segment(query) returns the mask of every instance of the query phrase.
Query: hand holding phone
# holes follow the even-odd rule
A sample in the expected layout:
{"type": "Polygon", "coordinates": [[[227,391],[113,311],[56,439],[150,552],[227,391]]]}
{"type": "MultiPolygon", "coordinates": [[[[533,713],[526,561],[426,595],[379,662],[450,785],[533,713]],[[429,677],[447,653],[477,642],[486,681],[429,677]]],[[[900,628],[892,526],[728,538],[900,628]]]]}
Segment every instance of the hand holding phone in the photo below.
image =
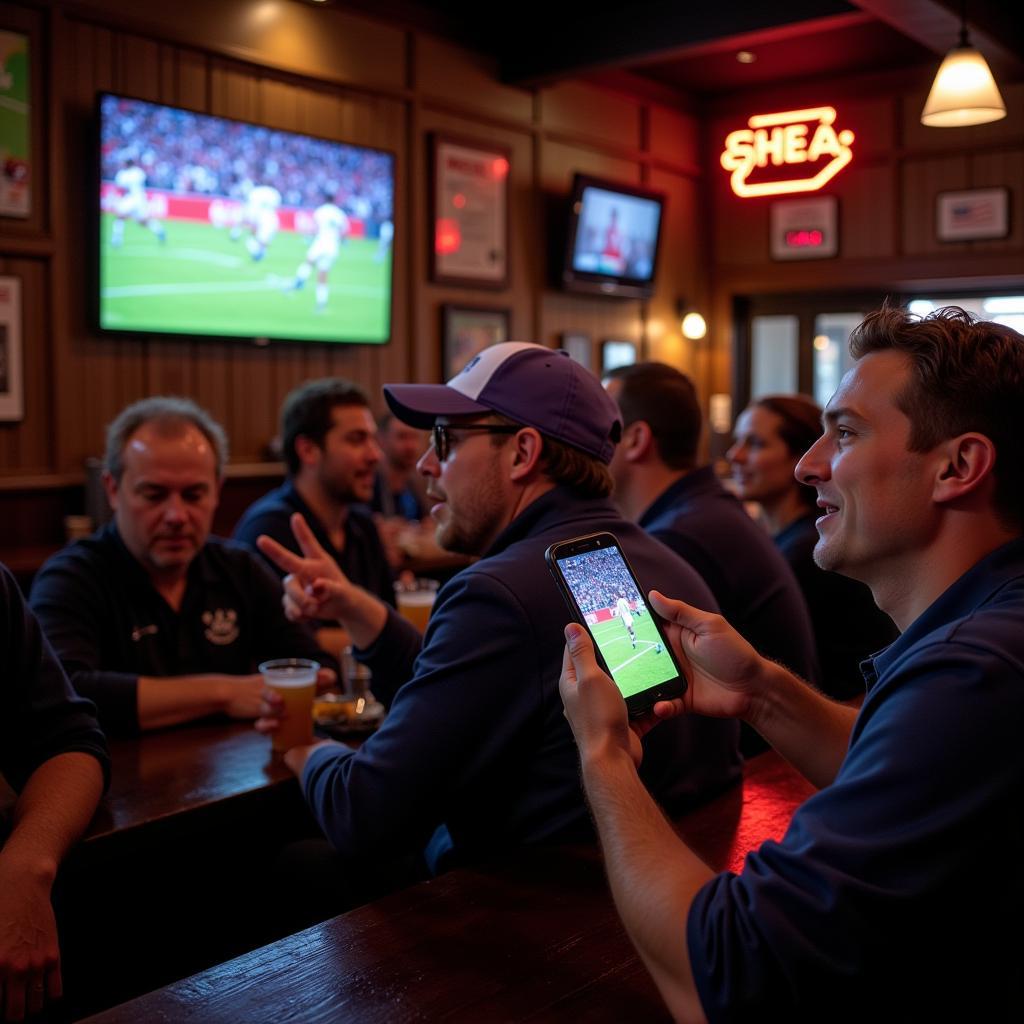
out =
{"type": "Polygon", "coordinates": [[[569,607],[572,617],[586,628],[592,637],[600,661],[624,697],[629,714],[634,717],[641,715],[659,701],[679,697],[686,689],[685,678],[669,646],[660,621],[645,602],[642,589],[624,556],[616,538],[609,532],[575,538],[550,546],[545,553],[545,559],[569,607]]]}

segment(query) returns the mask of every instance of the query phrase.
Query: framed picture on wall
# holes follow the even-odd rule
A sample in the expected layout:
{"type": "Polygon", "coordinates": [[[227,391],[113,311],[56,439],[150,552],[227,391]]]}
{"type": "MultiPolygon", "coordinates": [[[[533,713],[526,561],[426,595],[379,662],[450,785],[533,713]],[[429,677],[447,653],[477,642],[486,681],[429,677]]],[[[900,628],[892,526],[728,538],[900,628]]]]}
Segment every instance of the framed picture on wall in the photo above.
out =
{"type": "Polygon", "coordinates": [[[23,389],[21,327],[20,280],[13,277],[0,277],[0,421],[14,421],[23,419],[23,389]]]}
{"type": "Polygon", "coordinates": [[[508,340],[509,333],[510,313],[508,309],[495,309],[468,307],[447,304],[442,307],[442,377],[447,381],[459,373],[472,358],[485,348],[508,340]]]}
{"type": "Polygon", "coordinates": [[[601,373],[605,374],[620,366],[632,365],[637,362],[638,353],[636,344],[632,341],[616,340],[609,339],[603,342],[601,348],[601,373]]]}
{"type": "Polygon", "coordinates": [[[836,257],[839,251],[838,230],[838,204],[835,196],[814,196],[805,198],[781,200],[772,203],[770,209],[770,240],[771,256],[773,260],[797,260],[824,259],[836,257]]]}
{"type": "Polygon", "coordinates": [[[587,369],[592,369],[592,341],[590,335],[579,332],[564,332],[561,336],[560,347],[568,353],[570,357],[587,369]]]}
{"type": "Polygon", "coordinates": [[[5,13],[0,29],[0,216],[27,219],[32,216],[33,198],[33,179],[38,183],[39,170],[34,166],[39,145],[38,126],[33,125],[33,105],[36,94],[33,81],[32,54],[32,37],[29,31],[19,31],[21,18],[12,24],[5,13]]]}
{"type": "Polygon", "coordinates": [[[936,214],[937,226],[937,236],[940,241],[967,241],[1006,238],[1009,233],[1009,190],[1004,187],[943,192],[938,194],[936,214]]]}
{"type": "Polygon", "coordinates": [[[438,283],[496,288],[506,287],[508,281],[508,245],[510,152],[499,146],[462,141],[435,134],[431,138],[430,264],[431,278],[438,283]]]}

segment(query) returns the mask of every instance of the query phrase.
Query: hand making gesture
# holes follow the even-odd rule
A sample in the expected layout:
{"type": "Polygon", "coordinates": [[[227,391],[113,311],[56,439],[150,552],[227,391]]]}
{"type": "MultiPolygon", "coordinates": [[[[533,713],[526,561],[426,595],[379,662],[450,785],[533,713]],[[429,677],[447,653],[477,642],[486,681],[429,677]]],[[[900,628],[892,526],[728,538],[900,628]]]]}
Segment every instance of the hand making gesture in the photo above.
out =
{"type": "Polygon", "coordinates": [[[368,648],[380,633],[388,617],[387,606],[364,589],[351,582],[317,540],[302,515],[297,513],[290,518],[291,527],[302,554],[298,556],[264,534],[257,539],[259,550],[285,572],[283,604],[285,614],[290,621],[311,620],[338,620],[346,628],[354,646],[368,648]]]}

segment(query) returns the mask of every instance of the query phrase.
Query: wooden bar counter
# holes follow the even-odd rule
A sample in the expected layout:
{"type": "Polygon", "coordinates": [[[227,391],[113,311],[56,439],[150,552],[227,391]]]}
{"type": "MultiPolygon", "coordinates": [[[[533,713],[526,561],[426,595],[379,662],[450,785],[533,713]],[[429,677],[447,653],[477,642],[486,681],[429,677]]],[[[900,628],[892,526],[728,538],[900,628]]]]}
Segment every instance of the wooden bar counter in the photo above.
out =
{"type": "MultiPolygon", "coordinates": [[[[636,1022],[668,1019],[658,994],[621,928],[608,891],[599,854],[589,847],[521,851],[501,862],[459,870],[392,895],[90,1018],[98,1024],[183,1021],[226,1022],[407,1022],[440,1019],[455,1022],[570,1020],[636,1022]]],[[[769,752],[748,763],[743,784],[679,821],[679,831],[715,869],[738,868],[746,852],[767,838],[781,837],[795,806],[813,790],[779,757],[769,752]]]]}

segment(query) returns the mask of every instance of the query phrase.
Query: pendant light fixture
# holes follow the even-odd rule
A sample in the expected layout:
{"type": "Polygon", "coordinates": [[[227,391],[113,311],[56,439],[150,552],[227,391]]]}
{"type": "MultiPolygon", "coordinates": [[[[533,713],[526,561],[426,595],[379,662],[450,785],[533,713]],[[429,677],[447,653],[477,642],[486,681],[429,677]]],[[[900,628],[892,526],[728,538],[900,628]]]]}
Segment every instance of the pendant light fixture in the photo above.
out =
{"type": "Polygon", "coordinates": [[[969,44],[966,22],[966,2],[961,7],[961,25],[959,43],[947,53],[936,75],[921,115],[921,124],[931,127],[959,127],[977,125],[1001,119],[1006,116],[1006,108],[987,62],[980,52],[969,44]]]}

